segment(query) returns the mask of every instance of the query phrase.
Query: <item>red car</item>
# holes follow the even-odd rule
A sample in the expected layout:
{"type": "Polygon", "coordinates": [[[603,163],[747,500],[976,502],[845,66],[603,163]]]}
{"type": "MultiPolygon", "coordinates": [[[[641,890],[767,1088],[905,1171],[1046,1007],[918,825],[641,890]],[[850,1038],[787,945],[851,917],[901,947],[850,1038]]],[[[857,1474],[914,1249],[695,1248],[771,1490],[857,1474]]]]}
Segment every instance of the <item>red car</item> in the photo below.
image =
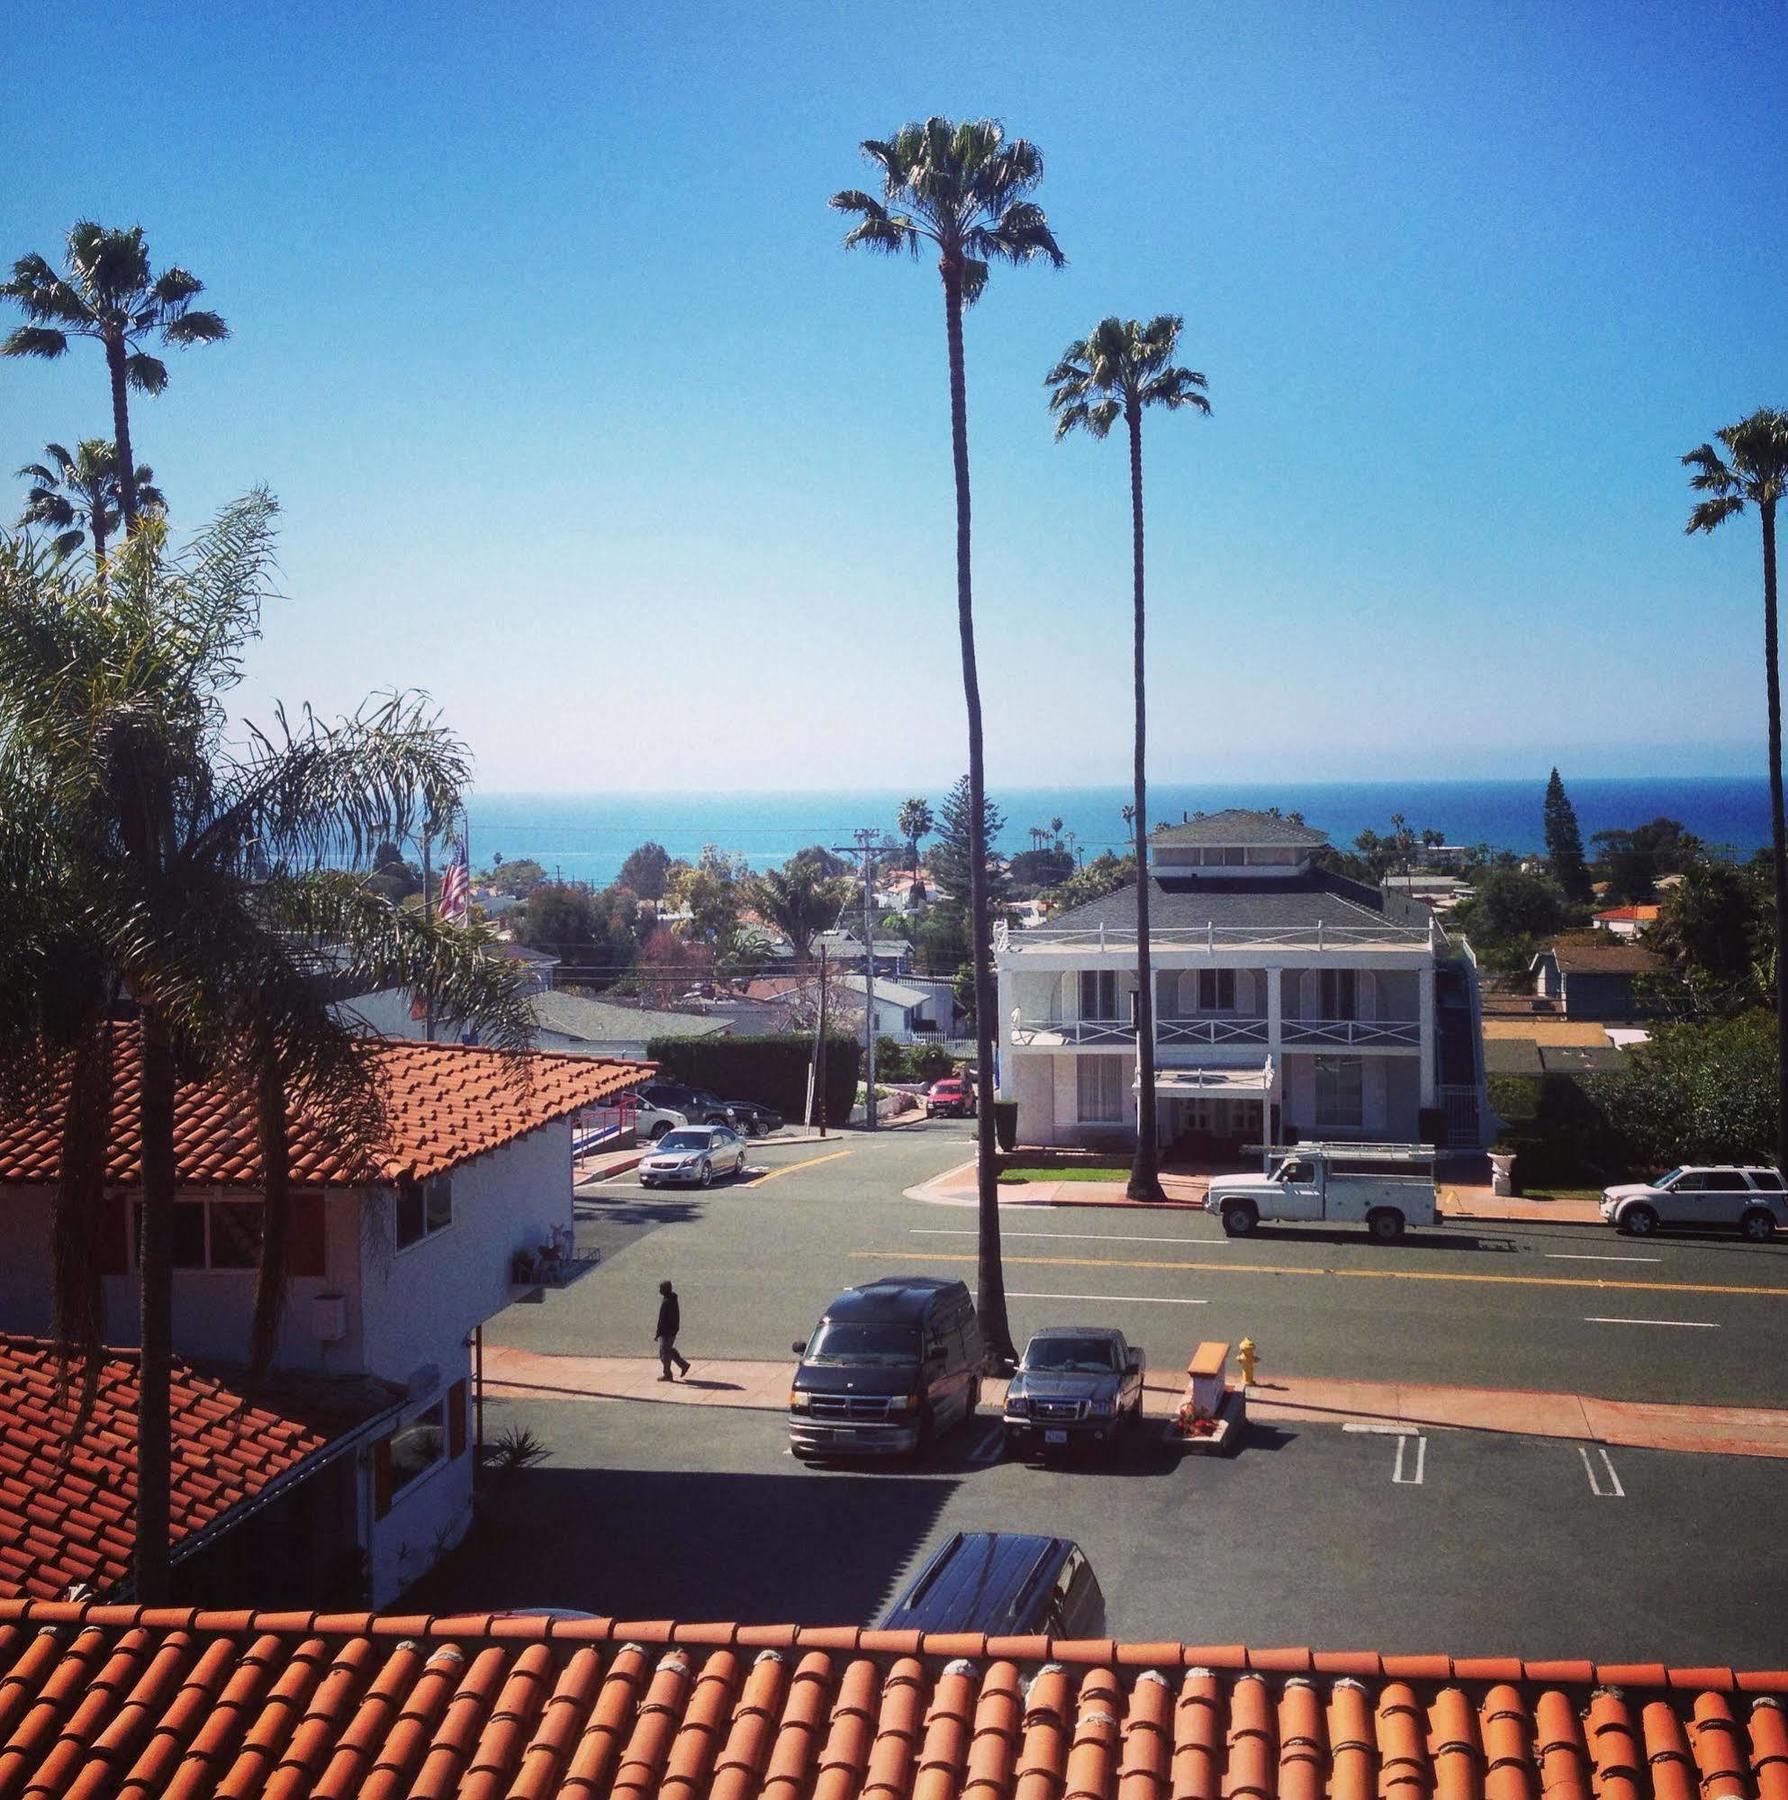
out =
{"type": "Polygon", "coordinates": [[[975,1098],[973,1085],[962,1077],[947,1077],[934,1082],[927,1091],[925,1098],[926,1116],[966,1117],[973,1116],[975,1109],[975,1098]]]}

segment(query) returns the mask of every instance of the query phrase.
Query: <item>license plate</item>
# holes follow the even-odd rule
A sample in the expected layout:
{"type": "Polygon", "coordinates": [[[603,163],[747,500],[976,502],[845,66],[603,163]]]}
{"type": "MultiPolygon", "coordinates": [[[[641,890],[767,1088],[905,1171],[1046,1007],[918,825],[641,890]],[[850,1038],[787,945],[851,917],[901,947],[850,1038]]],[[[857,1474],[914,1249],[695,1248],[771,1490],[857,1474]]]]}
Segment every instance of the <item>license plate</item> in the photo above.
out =
{"type": "Polygon", "coordinates": [[[1044,1435],[1045,1444],[1066,1444],[1068,1437],[1067,1431],[1058,1429],[1046,1429],[1044,1435]]]}

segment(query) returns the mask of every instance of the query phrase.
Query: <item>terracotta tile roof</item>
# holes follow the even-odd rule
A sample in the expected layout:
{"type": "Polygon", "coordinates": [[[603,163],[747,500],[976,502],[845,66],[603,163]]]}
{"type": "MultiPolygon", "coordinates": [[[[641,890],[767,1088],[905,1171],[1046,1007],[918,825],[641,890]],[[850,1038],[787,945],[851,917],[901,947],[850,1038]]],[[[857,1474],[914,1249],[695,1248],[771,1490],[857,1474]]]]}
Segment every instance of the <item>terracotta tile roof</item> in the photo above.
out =
{"type": "Polygon", "coordinates": [[[1639,924],[1656,922],[1661,916],[1661,906],[1656,903],[1638,903],[1614,907],[1596,912],[1593,916],[1598,923],[1634,923],[1639,924]]]}
{"type": "MultiPolygon", "coordinates": [[[[67,1449],[72,1412],[56,1402],[54,1361],[42,1340],[0,1336],[0,1597],[56,1597],[78,1581],[102,1592],[125,1578],[130,1566],[136,1483],[137,1360],[133,1355],[113,1355],[104,1365],[95,1415],[76,1446],[67,1449]]],[[[173,1373],[174,1470],[170,1489],[175,1547],[297,1466],[346,1431],[394,1405],[398,1391],[368,1380],[282,1375],[265,1382],[253,1406],[243,1400],[234,1371],[208,1372],[176,1360],[173,1373]]],[[[0,1773],[0,1793],[10,1791],[0,1773]]]]}
{"type": "MultiPolygon", "coordinates": [[[[350,1161],[313,1121],[295,1112],[292,1125],[291,1180],[306,1186],[350,1185],[408,1174],[425,1179],[646,1079],[650,1065],[568,1054],[534,1053],[521,1057],[489,1049],[397,1039],[368,1040],[386,1088],[390,1143],[372,1168],[350,1161]]],[[[241,1092],[218,1083],[190,1083],[181,1088],[176,1105],[176,1146],[182,1184],[259,1186],[260,1160],[252,1107],[241,1092]]],[[[54,1100],[26,1118],[0,1119],[0,1184],[46,1184],[58,1178],[60,1105],[54,1100]]],[[[136,1093],[139,1044],[135,1032],[123,1031],[118,1038],[107,1181],[128,1187],[139,1180],[140,1137],[136,1093]]]]}
{"type": "Polygon", "coordinates": [[[59,1605],[0,1602],[0,1792],[47,1796],[460,1796],[475,1800],[658,1796],[662,1800],[1326,1800],[1783,1800],[1788,1791],[1788,1672],[1362,1654],[872,1631],[493,1616],[447,1619],[59,1605]]]}

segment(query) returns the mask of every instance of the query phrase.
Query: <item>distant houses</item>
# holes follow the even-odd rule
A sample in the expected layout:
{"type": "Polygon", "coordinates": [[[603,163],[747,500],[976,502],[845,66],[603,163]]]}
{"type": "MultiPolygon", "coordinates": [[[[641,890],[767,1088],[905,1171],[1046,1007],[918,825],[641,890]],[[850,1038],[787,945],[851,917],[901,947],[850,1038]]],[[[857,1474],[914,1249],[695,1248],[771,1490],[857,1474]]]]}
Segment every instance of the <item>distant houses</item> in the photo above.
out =
{"type": "Polygon", "coordinates": [[[1643,980],[1664,974],[1669,966],[1663,957],[1637,943],[1586,941],[1582,938],[1560,937],[1536,953],[1530,966],[1533,996],[1542,1008],[1571,1020],[1613,1022],[1647,1018],[1655,1008],[1642,990],[1643,980]]]}

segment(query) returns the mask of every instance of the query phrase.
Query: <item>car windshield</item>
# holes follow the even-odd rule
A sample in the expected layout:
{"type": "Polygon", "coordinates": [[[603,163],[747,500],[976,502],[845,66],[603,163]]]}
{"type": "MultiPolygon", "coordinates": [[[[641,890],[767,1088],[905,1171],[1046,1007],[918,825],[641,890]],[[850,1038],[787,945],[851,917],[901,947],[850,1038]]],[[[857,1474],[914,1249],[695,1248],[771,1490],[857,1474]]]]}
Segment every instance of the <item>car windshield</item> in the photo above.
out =
{"type": "Polygon", "coordinates": [[[1307,1160],[1297,1159],[1288,1159],[1280,1165],[1276,1173],[1276,1179],[1283,1182],[1307,1182],[1314,1179],[1314,1168],[1307,1160]]]}
{"type": "Polygon", "coordinates": [[[710,1134],[704,1131],[678,1130],[667,1133],[660,1143],[661,1151],[673,1152],[680,1151],[700,1151],[709,1147],[711,1140],[710,1134]]]}
{"type": "Polygon", "coordinates": [[[1659,1189],[1672,1187],[1686,1171],[1683,1167],[1677,1167],[1662,1175],[1653,1185],[1659,1189]]]}
{"type": "Polygon", "coordinates": [[[919,1341],[916,1327],[892,1323],[861,1323],[840,1321],[822,1323],[815,1332],[804,1356],[807,1362],[869,1366],[909,1365],[918,1360],[919,1341]]]}
{"type": "Polygon", "coordinates": [[[1029,1372],[1072,1372],[1103,1373],[1113,1371],[1119,1366],[1115,1344],[1106,1339],[1087,1337],[1050,1337],[1032,1340],[1026,1351],[1023,1366],[1029,1372]]]}

